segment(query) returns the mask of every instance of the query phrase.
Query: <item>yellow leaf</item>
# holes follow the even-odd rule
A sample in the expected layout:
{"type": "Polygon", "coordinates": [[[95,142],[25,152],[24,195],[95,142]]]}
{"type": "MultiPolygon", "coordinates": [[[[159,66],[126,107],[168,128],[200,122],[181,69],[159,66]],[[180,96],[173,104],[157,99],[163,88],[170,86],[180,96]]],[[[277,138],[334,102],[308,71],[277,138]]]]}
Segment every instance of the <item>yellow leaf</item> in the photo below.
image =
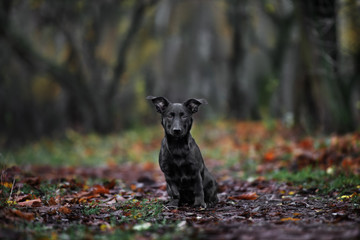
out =
{"type": "Polygon", "coordinates": [[[105,224],[101,224],[100,226],[100,230],[102,231],[106,231],[111,228],[110,227],[110,226],[105,224]]]}
{"type": "Polygon", "coordinates": [[[15,205],[18,203],[15,201],[8,200],[7,202],[6,200],[7,205],[11,206],[9,205],[15,205]]]}
{"type": "Polygon", "coordinates": [[[57,240],[58,238],[58,236],[56,232],[52,232],[51,235],[50,240],[57,240]]]}
{"type": "Polygon", "coordinates": [[[12,186],[13,184],[9,182],[6,182],[2,183],[3,186],[7,188],[12,188],[12,186]]]}

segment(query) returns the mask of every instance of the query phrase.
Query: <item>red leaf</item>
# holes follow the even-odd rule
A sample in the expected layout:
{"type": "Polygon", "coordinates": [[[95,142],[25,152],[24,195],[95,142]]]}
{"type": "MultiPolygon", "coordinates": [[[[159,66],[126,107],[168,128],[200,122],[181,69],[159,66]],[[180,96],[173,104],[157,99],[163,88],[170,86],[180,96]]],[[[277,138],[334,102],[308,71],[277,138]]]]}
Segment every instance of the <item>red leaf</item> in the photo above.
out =
{"type": "Polygon", "coordinates": [[[310,150],[312,149],[314,144],[312,139],[311,138],[307,138],[303,140],[298,144],[300,148],[301,148],[305,149],[310,150]]]}
{"type": "Polygon", "coordinates": [[[95,194],[104,194],[109,193],[109,189],[107,189],[103,186],[99,185],[94,185],[92,193],[95,194]]]}

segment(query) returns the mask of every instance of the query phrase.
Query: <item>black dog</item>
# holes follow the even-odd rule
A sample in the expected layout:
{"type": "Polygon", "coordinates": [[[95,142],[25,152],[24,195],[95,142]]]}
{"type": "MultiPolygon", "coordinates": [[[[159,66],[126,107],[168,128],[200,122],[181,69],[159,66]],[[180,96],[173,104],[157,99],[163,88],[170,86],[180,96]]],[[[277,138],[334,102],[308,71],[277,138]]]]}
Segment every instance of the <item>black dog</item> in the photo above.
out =
{"type": "Polygon", "coordinates": [[[179,206],[187,204],[197,207],[213,206],[218,202],[217,191],[217,184],[213,176],[210,174],[205,165],[199,148],[195,141],[190,134],[190,130],[193,122],[192,115],[198,111],[198,107],[202,104],[207,104],[206,100],[202,99],[190,99],[183,103],[172,103],[163,97],[158,97],[148,96],[147,99],[151,100],[162,117],[162,125],[165,131],[165,137],[163,138],[159,156],[159,161],[160,167],[164,174],[167,184],[167,191],[172,200],[168,205],[179,206]]]}

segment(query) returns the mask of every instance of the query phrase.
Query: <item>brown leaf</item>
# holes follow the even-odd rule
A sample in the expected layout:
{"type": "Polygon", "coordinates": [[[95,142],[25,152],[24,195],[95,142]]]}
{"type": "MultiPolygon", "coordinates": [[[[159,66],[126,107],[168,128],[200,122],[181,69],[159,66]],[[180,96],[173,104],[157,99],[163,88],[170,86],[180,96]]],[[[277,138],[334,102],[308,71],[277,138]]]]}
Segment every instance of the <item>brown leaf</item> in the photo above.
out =
{"type": "Polygon", "coordinates": [[[49,206],[57,205],[56,201],[52,196],[48,201],[49,206]]]}
{"type": "Polygon", "coordinates": [[[24,181],[26,183],[32,186],[36,186],[40,184],[40,178],[38,177],[27,177],[29,178],[25,178],[24,181]]]}
{"type": "Polygon", "coordinates": [[[17,205],[22,206],[33,207],[37,207],[41,205],[41,200],[40,198],[36,198],[38,199],[27,200],[24,202],[18,202],[17,205]]]}
{"type": "Polygon", "coordinates": [[[109,193],[109,189],[108,189],[101,185],[95,185],[94,184],[92,193],[95,194],[104,194],[109,193]]]}
{"type": "Polygon", "coordinates": [[[33,220],[35,216],[34,217],[34,213],[31,213],[23,212],[19,210],[11,210],[12,213],[17,216],[28,221],[29,221],[33,220]]]}
{"type": "Polygon", "coordinates": [[[115,179],[110,180],[112,181],[106,183],[105,185],[104,183],[104,187],[107,189],[113,189],[116,184],[116,183],[115,179]]]}
{"type": "Polygon", "coordinates": [[[67,208],[69,207],[63,206],[61,207],[60,207],[58,211],[61,213],[66,214],[70,214],[72,212],[71,209],[67,208]]]}
{"type": "Polygon", "coordinates": [[[305,138],[307,139],[303,139],[300,143],[299,141],[299,145],[298,143],[299,147],[305,149],[310,150],[312,149],[314,144],[312,139],[310,138],[305,138]]]}
{"type": "Polygon", "coordinates": [[[16,196],[15,199],[16,202],[21,202],[27,200],[31,200],[33,197],[33,195],[29,194],[24,195],[16,196]]]}
{"type": "Polygon", "coordinates": [[[154,163],[150,162],[145,162],[143,165],[144,172],[145,171],[154,171],[152,170],[156,169],[156,165],[154,163]]]}
{"type": "Polygon", "coordinates": [[[228,199],[233,200],[256,200],[259,196],[254,192],[250,192],[252,193],[247,193],[235,196],[232,196],[228,197],[228,199]]]}

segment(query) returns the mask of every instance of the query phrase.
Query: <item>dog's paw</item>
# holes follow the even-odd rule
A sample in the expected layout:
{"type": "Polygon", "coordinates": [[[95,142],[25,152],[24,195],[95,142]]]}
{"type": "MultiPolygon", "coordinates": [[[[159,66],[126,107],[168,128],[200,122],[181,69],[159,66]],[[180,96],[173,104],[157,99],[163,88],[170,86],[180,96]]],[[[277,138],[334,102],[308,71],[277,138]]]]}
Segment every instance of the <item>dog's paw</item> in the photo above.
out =
{"type": "Polygon", "coordinates": [[[201,202],[195,202],[194,205],[195,208],[206,209],[207,206],[205,202],[203,201],[201,202]]]}
{"type": "Polygon", "coordinates": [[[167,206],[172,207],[178,207],[179,205],[179,200],[177,199],[174,199],[170,200],[167,204],[167,206]]]}

